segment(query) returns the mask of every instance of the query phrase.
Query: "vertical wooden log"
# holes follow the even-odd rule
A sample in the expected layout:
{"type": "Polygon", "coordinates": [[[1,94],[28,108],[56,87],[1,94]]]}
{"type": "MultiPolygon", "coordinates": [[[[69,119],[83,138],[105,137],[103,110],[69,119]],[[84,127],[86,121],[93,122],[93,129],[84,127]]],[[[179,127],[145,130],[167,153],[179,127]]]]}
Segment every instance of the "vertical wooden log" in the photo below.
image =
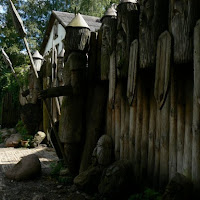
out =
{"type": "Polygon", "coordinates": [[[161,111],[161,116],[160,121],[161,125],[160,130],[160,185],[161,187],[165,187],[168,181],[169,177],[169,116],[170,100],[170,96],[168,95],[165,103],[161,111]]]}
{"type": "Polygon", "coordinates": [[[164,1],[156,0],[141,0],[139,1],[140,5],[140,18],[139,33],[140,63],[140,68],[142,68],[155,67],[157,42],[159,35],[165,30],[167,30],[168,20],[168,6],[169,0],[162,0],[164,1]]]}
{"type": "Polygon", "coordinates": [[[170,125],[169,142],[169,179],[173,178],[177,170],[177,83],[175,71],[174,67],[171,71],[171,79],[170,94],[171,98],[170,105],[170,125]]]}
{"type": "Polygon", "coordinates": [[[128,101],[126,100],[125,106],[126,108],[125,118],[123,136],[124,134],[124,142],[123,146],[124,144],[123,158],[127,160],[129,159],[129,128],[130,114],[130,110],[128,101]]]}
{"type": "Polygon", "coordinates": [[[135,142],[135,174],[136,182],[140,180],[140,175],[141,157],[141,142],[142,130],[143,112],[143,98],[142,91],[143,87],[142,86],[142,82],[141,77],[138,77],[137,94],[137,110],[136,125],[135,142]]]}
{"type": "Polygon", "coordinates": [[[153,180],[154,184],[154,187],[158,187],[159,180],[160,166],[160,144],[161,126],[160,117],[161,119],[161,112],[158,105],[157,104],[157,109],[156,122],[156,130],[155,147],[155,157],[154,172],[154,176],[153,180]]]}
{"type": "Polygon", "coordinates": [[[118,82],[116,87],[115,98],[115,159],[118,160],[120,159],[120,142],[121,126],[121,86],[122,88],[121,82],[118,82]]]}
{"type": "MultiPolygon", "coordinates": [[[[125,133],[124,128],[125,130],[125,125],[126,109],[126,103],[125,98],[122,94],[121,99],[121,123],[120,138],[120,159],[123,159],[124,153],[124,142],[125,138],[124,133],[125,133]]],[[[123,89],[122,90],[123,92],[123,89]]]]}
{"type": "Polygon", "coordinates": [[[182,77],[178,76],[178,81],[177,81],[178,86],[177,91],[178,95],[177,104],[177,172],[182,173],[183,167],[183,160],[184,142],[185,124],[185,96],[184,87],[185,89],[184,81],[180,79],[182,79],[182,77]]]}
{"type": "Polygon", "coordinates": [[[135,3],[127,2],[123,2],[118,5],[117,10],[117,40],[116,51],[117,57],[116,55],[117,61],[117,65],[118,73],[117,73],[119,77],[127,78],[128,73],[129,61],[130,44],[134,39],[138,38],[138,24],[139,20],[137,19],[139,18],[138,5],[135,3]]]}
{"type": "Polygon", "coordinates": [[[153,90],[151,90],[150,99],[150,110],[149,123],[149,127],[148,144],[148,177],[149,183],[154,183],[152,182],[153,180],[154,165],[155,161],[155,148],[156,130],[156,117],[157,109],[156,102],[155,98],[153,94],[153,90]]]}
{"type": "Polygon", "coordinates": [[[183,173],[186,177],[191,178],[192,158],[192,120],[193,102],[193,76],[191,68],[188,68],[190,69],[185,72],[187,72],[185,78],[186,85],[185,90],[185,130],[184,146],[183,163],[183,173]]]}
{"type": "Polygon", "coordinates": [[[197,20],[200,18],[200,14],[199,9],[200,5],[200,1],[196,0],[185,1],[171,0],[170,1],[170,8],[169,25],[169,29],[173,36],[174,40],[174,56],[173,56],[175,65],[176,64],[181,64],[185,63],[192,62],[193,58],[193,29],[197,20]]]}
{"type": "Polygon", "coordinates": [[[141,179],[142,181],[146,180],[147,176],[148,151],[148,140],[149,122],[149,88],[150,90],[149,85],[150,83],[147,77],[145,77],[147,76],[143,77],[143,82],[145,82],[145,86],[143,88],[143,116],[142,131],[141,148],[141,179]]]}
{"type": "Polygon", "coordinates": [[[199,58],[200,54],[200,19],[197,23],[197,24],[194,31],[194,87],[193,106],[193,131],[192,150],[192,178],[195,184],[195,186],[200,185],[200,103],[199,105],[200,101],[200,87],[200,60],[199,58]]]}
{"type": "Polygon", "coordinates": [[[97,84],[93,87],[90,88],[90,92],[87,99],[88,99],[87,104],[86,126],[86,138],[83,153],[82,152],[81,164],[79,172],[83,172],[84,171],[90,166],[91,162],[92,153],[95,147],[98,140],[103,133],[104,129],[103,130],[103,125],[105,122],[106,108],[106,104],[108,89],[107,83],[105,84],[97,84]]]}
{"type": "Polygon", "coordinates": [[[136,98],[134,98],[132,106],[130,108],[130,116],[129,133],[129,158],[134,164],[135,162],[135,138],[136,128],[136,124],[137,108],[137,102],[136,98]]]}

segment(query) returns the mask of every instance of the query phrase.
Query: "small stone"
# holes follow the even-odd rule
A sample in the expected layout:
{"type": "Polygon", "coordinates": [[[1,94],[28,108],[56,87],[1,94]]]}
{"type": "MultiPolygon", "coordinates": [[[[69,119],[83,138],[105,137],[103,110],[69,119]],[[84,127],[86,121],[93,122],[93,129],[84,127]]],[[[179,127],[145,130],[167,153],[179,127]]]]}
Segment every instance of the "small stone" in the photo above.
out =
{"type": "Polygon", "coordinates": [[[45,197],[41,195],[36,195],[35,198],[34,196],[32,200],[45,200],[45,197]]]}
{"type": "Polygon", "coordinates": [[[58,175],[62,176],[65,176],[70,175],[70,172],[68,168],[64,169],[62,169],[60,170],[60,174],[58,175]]]}
{"type": "Polygon", "coordinates": [[[59,189],[63,187],[62,185],[58,185],[57,188],[59,189]]]}

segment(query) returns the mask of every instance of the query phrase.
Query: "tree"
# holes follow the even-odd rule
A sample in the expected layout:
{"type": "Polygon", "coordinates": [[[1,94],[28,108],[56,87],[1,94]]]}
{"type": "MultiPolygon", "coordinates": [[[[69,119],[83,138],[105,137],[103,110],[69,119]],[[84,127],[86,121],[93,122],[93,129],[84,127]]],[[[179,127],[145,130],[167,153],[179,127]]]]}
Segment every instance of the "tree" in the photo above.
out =
{"type": "Polygon", "coordinates": [[[67,7],[67,11],[70,12],[74,12],[76,8],[76,11],[81,13],[82,14],[94,16],[102,17],[107,8],[113,3],[117,3],[120,1],[118,0],[101,0],[103,1],[95,0],[66,0],[67,7]]]}

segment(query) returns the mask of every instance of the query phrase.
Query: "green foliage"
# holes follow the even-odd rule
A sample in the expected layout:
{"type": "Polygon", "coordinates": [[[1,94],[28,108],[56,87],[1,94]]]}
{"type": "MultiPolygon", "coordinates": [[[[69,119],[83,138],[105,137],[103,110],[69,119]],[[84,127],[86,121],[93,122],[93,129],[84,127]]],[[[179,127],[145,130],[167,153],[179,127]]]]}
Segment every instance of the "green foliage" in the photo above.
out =
{"type": "Polygon", "coordinates": [[[135,194],[130,197],[129,200],[161,200],[161,195],[160,193],[153,190],[149,188],[147,188],[143,193],[135,194]]]}
{"type": "Polygon", "coordinates": [[[74,12],[76,7],[76,11],[81,13],[82,14],[94,16],[102,17],[104,13],[109,6],[114,3],[118,3],[120,1],[118,0],[101,0],[103,1],[95,0],[66,0],[67,7],[67,11],[70,12],[74,12]]]}
{"type": "Polygon", "coordinates": [[[60,162],[53,162],[53,164],[52,162],[50,166],[51,168],[51,176],[54,177],[58,177],[61,169],[63,168],[63,164],[60,162]]]}

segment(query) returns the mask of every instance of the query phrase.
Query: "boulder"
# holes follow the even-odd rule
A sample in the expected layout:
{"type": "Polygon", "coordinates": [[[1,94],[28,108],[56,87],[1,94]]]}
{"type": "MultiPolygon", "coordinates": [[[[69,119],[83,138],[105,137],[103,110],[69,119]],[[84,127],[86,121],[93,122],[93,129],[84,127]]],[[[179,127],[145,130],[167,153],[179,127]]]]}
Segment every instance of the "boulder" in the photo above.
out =
{"type": "Polygon", "coordinates": [[[91,167],[89,168],[85,171],[81,173],[77,176],[76,176],[74,180],[74,184],[76,185],[78,189],[84,191],[88,193],[93,193],[98,191],[98,186],[100,182],[101,177],[103,170],[101,167],[97,166],[95,167],[91,167]]]}
{"type": "Polygon", "coordinates": [[[121,161],[117,161],[111,165],[106,169],[104,171],[102,176],[101,181],[98,187],[99,193],[105,197],[111,200],[118,199],[127,199],[128,197],[131,193],[134,187],[133,186],[133,167],[131,162],[126,160],[119,160],[121,161]]]}
{"type": "Polygon", "coordinates": [[[19,146],[20,141],[22,140],[22,136],[19,134],[12,134],[7,140],[6,138],[5,145],[7,147],[15,147],[19,146]]]}
{"type": "Polygon", "coordinates": [[[179,173],[176,173],[176,174],[170,181],[166,187],[164,194],[162,197],[162,200],[172,200],[170,199],[177,200],[185,200],[192,199],[193,187],[193,185],[190,179],[189,179],[183,175],[179,173]]]}
{"type": "Polygon", "coordinates": [[[41,164],[39,159],[36,155],[32,154],[22,158],[15,166],[7,171],[6,170],[5,176],[9,179],[18,181],[27,180],[34,178],[40,175],[41,171],[41,164]]]}
{"type": "Polygon", "coordinates": [[[92,155],[93,158],[93,162],[95,157],[97,159],[95,159],[97,163],[95,163],[103,166],[109,166],[107,165],[111,164],[112,158],[113,149],[113,145],[112,138],[110,136],[106,135],[102,135],[99,139],[95,148],[92,155]]]}

